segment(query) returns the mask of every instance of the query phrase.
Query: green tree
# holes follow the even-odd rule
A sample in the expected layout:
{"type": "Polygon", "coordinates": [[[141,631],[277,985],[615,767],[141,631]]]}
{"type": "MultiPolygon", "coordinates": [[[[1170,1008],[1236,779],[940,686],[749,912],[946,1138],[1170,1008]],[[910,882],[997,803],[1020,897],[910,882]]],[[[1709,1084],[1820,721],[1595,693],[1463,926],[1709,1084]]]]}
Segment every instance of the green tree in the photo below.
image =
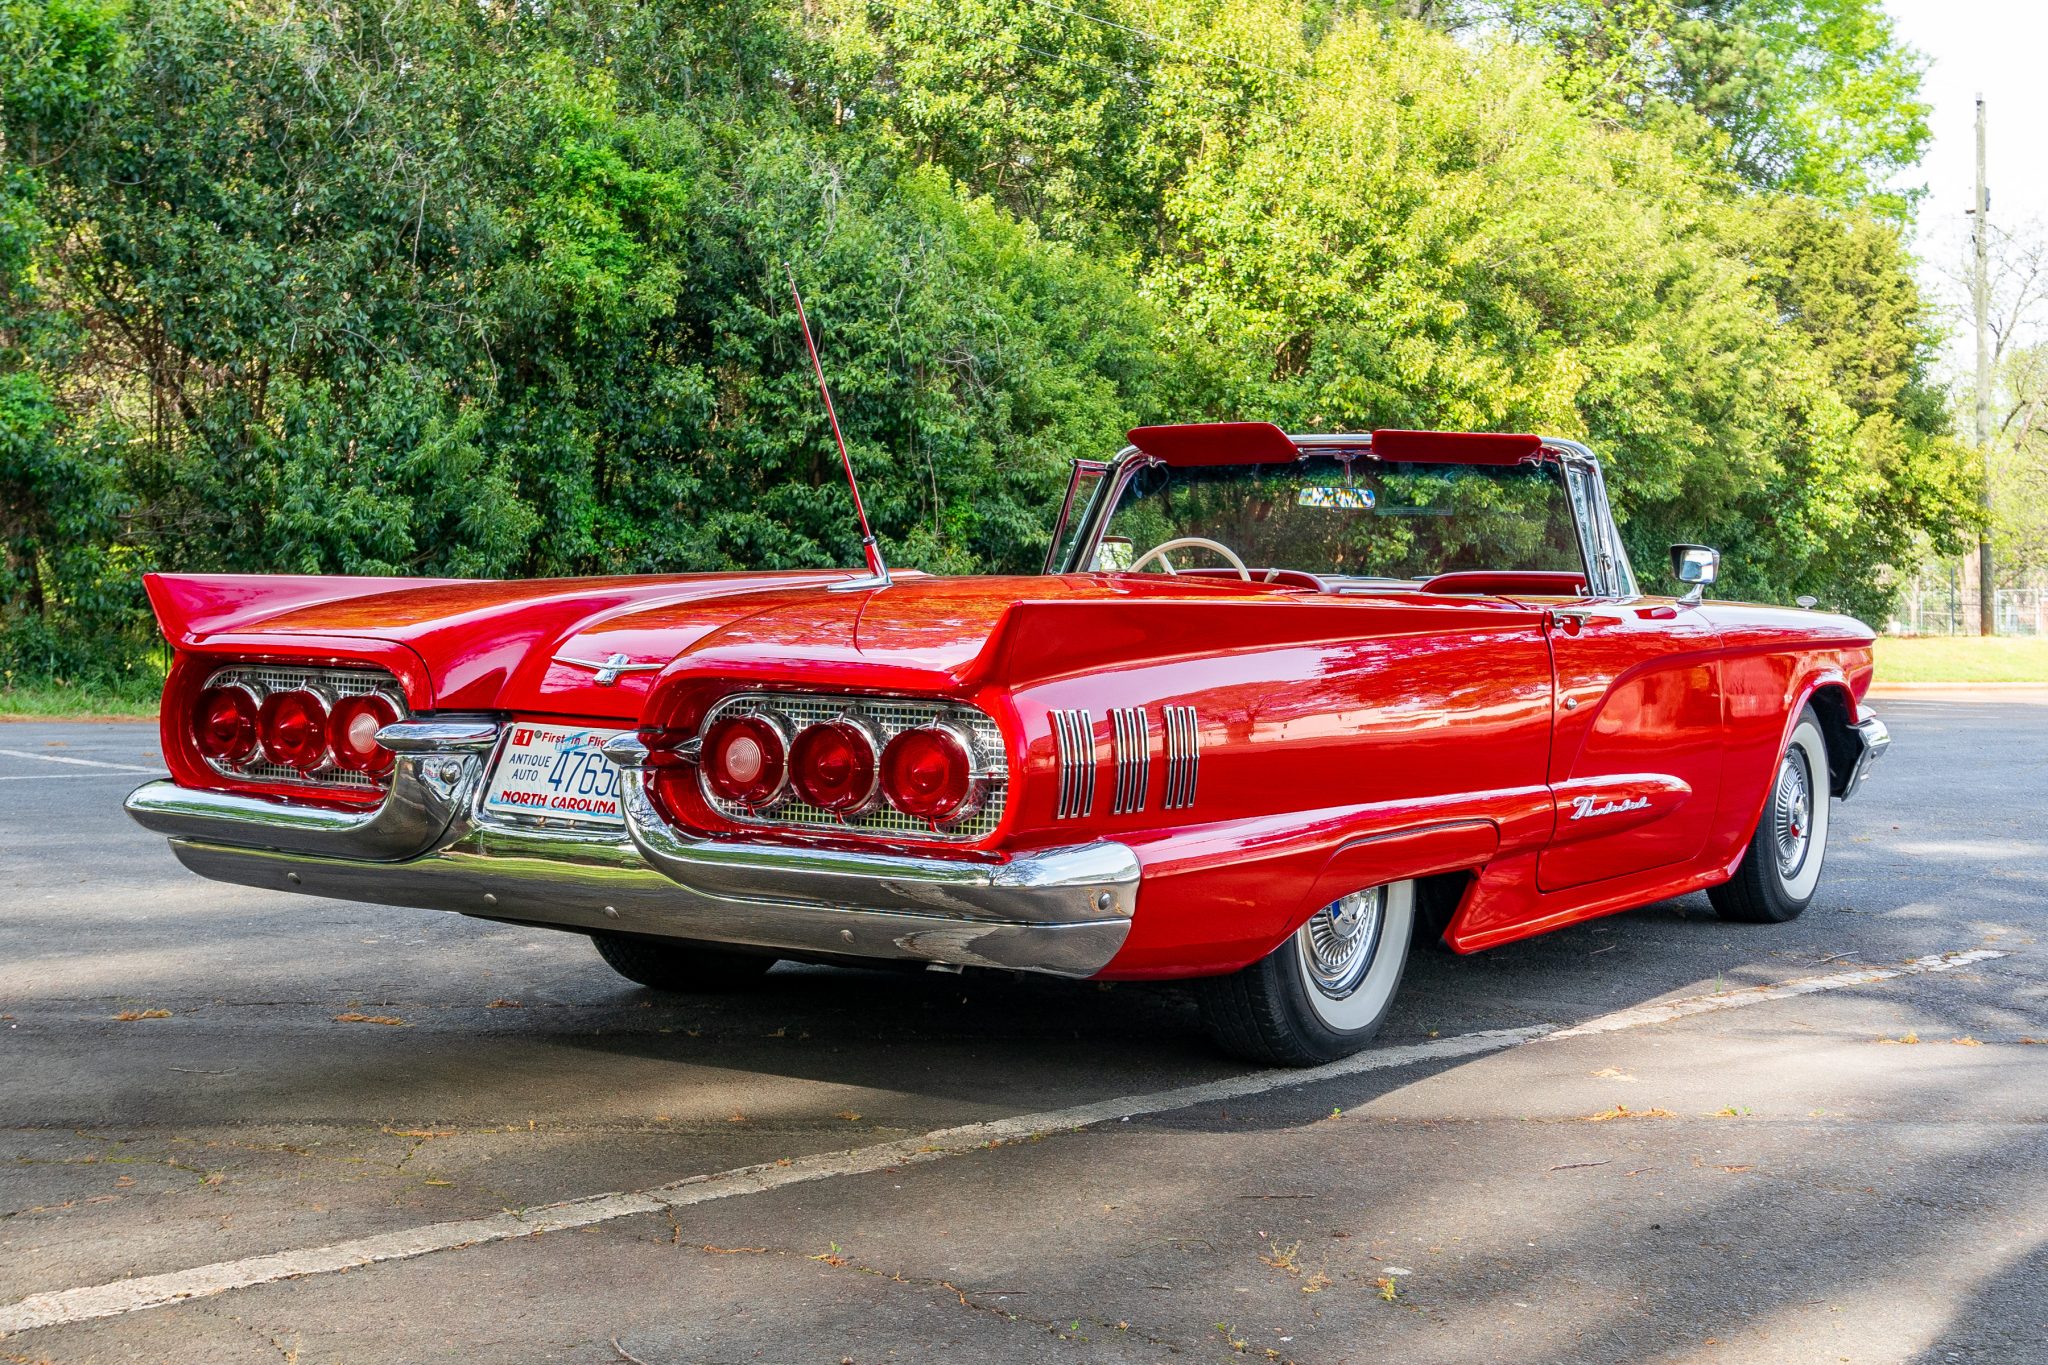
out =
{"type": "Polygon", "coordinates": [[[1440,10],[1441,22],[1498,28],[1557,52],[1562,87],[1591,110],[1641,126],[1663,127],[1748,187],[1810,194],[1838,203],[1871,201],[1892,214],[1902,213],[1915,195],[1894,185],[1917,164],[1929,138],[1926,106],[1918,96],[1925,59],[1901,42],[1879,0],[1476,0],[1440,10]]]}

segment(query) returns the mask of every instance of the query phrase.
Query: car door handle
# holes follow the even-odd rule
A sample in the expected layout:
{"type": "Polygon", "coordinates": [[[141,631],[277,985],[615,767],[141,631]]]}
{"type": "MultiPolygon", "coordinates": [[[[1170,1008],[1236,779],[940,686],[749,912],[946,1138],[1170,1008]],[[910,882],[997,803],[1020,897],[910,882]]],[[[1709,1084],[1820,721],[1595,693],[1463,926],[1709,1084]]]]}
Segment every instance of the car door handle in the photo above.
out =
{"type": "Polygon", "coordinates": [[[1586,622],[1594,618],[1595,612],[1583,609],[1553,609],[1550,617],[1569,635],[1577,635],[1586,622]]]}

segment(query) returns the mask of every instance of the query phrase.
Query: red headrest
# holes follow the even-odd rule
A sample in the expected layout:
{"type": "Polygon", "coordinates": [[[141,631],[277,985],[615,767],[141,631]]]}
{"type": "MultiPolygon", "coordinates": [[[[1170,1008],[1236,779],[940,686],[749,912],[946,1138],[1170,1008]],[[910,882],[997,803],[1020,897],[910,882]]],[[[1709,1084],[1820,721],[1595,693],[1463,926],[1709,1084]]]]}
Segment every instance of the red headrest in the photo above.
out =
{"type": "Polygon", "coordinates": [[[1375,430],[1372,434],[1372,451],[1382,459],[1401,461],[1512,465],[1534,457],[1541,451],[1541,437],[1525,434],[1480,433],[1397,430],[1375,430]]]}
{"type": "Polygon", "coordinates": [[[1137,448],[1173,466],[1187,466],[1293,462],[1303,453],[1278,427],[1266,422],[1220,422],[1139,427],[1127,432],[1128,441],[1137,448]]]}

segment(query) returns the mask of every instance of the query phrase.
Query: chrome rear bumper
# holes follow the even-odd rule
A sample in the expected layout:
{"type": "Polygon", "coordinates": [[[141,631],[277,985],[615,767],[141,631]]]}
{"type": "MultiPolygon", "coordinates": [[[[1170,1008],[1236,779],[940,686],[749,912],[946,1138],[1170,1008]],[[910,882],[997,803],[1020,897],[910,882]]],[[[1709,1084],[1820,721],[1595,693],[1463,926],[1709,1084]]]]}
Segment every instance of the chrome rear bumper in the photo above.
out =
{"type": "Polygon", "coordinates": [[[401,734],[391,797],[373,813],[346,813],[152,782],[132,793],[126,807],[139,824],[171,836],[173,851],[189,869],[216,880],[342,899],[454,911],[486,918],[822,955],[901,959],[1091,976],[1124,944],[1135,908],[1140,866],[1127,846],[1107,841],[1039,851],[996,863],[690,838],[657,819],[634,772],[620,775],[630,835],[514,825],[478,817],[490,745],[470,722],[442,745],[423,734],[401,734]]]}

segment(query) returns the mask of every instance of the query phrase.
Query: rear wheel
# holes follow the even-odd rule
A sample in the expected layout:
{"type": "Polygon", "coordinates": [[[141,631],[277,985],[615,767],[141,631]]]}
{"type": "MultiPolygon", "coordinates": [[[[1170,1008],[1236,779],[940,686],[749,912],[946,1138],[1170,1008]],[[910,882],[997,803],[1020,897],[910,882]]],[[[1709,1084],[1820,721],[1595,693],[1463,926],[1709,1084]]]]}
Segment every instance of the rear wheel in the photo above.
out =
{"type": "Polygon", "coordinates": [[[1403,974],[1415,919],[1415,883],[1400,882],[1355,893],[1326,906],[1264,959],[1228,976],[1199,979],[1194,984],[1207,1030],[1223,1049],[1248,1060],[1280,1066],[1310,1066],[1348,1056],[1367,1045],[1382,1026],[1403,974]]]}
{"type": "Polygon", "coordinates": [[[615,971],[633,982],[660,991],[680,993],[706,993],[740,988],[757,982],[777,961],[772,956],[725,950],[697,944],[662,941],[606,932],[592,932],[591,938],[600,956],[615,971]]]}
{"type": "Polygon", "coordinates": [[[1709,890],[1709,898],[1721,919],[1749,923],[1782,923],[1796,918],[1812,900],[1820,880],[1830,817],[1830,782],[1825,740],[1815,713],[1810,707],[1803,709],[1775,773],[1759,823],[1732,879],[1709,890]]]}

